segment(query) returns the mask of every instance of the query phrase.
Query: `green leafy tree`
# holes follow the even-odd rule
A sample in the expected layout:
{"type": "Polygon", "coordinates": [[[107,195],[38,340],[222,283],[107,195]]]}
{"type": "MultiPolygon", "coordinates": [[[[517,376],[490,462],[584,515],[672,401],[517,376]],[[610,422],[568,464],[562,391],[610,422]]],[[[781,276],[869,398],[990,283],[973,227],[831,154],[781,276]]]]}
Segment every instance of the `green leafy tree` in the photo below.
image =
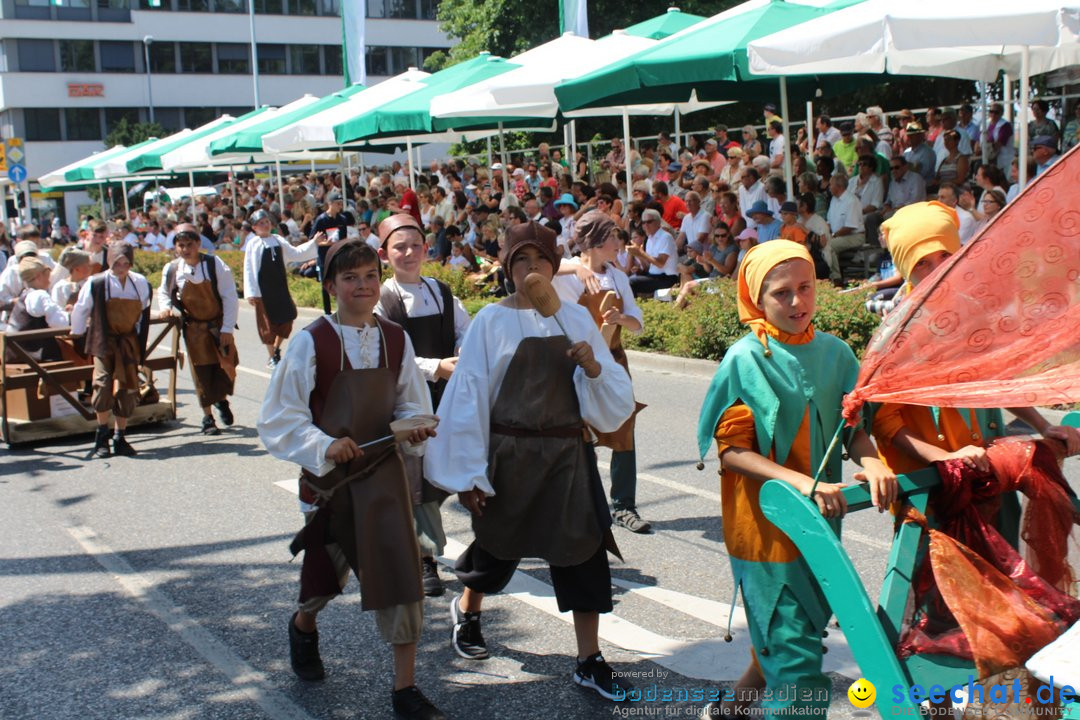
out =
{"type": "Polygon", "coordinates": [[[164,138],[168,133],[159,123],[129,123],[127,118],[122,118],[115,123],[105,138],[105,145],[107,149],[117,145],[129,146],[153,138],[164,138]]]}

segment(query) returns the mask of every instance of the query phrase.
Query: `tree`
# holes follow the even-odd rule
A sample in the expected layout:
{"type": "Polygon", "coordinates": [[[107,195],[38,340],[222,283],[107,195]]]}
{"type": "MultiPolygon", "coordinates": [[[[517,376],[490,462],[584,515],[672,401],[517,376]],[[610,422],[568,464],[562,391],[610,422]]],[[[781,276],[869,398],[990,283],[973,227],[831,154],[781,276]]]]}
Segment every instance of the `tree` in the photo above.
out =
{"type": "Polygon", "coordinates": [[[127,118],[123,117],[115,123],[105,138],[105,147],[109,148],[119,145],[130,146],[152,138],[161,138],[167,136],[167,132],[159,123],[129,123],[127,118]]]}

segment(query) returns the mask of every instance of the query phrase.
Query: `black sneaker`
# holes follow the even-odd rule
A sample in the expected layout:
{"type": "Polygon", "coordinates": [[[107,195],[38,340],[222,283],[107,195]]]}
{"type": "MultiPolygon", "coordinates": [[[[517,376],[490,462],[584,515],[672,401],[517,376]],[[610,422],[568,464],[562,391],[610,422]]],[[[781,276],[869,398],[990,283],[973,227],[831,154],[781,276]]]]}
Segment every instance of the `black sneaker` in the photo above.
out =
{"type": "Polygon", "coordinates": [[[112,451],[115,455],[132,457],[137,455],[137,453],[127,440],[123,433],[117,433],[113,441],[112,451]]]}
{"type": "Polygon", "coordinates": [[[634,533],[643,534],[651,532],[651,524],[642,519],[635,508],[627,508],[629,509],[616,510],[612,515],[614,523],[634,533]]]}
{"type": "Polygon", "coordinates": [[[436,707],[414,686],[392,692],[392,706],[396,716],[412,720],[446,720],[446,716],[436,707]]]}
{"type": "Polygon", "coordinates": [[[422,557],[422,568],[423,590],[425,596],[430,597],[438,597],[443,595],[445,591],[445,587],[438,573],[438,566],[436,561],[431,557],[422,557]]]}
{"type": "Polygon", "coordinates": [[[201,431],[203,435],[212,436],[219,435],[221,431],[217,426],[212,415],[204,415],[202,422],[201,431]]]}
{"type": "Polygon", "coordinates": [[[96,431],[95,436],[95,444],[91,452],[91,456],[104,459],[110,458],[112,453],[109,445],[113,432],[107,427],[103,426],[99,426],[96,431]]]}
{"type": "Polygon", "coordinates": [[[325,670],[319,653],[318,642],[318,630],[308,633],[301,632],[295,625],[295,612],[289,619],[289,635],[291,667],[296,675],[301,679],[307,681],[315,681],[322,680],[325,676],[325,670]]]}
{"type": "Polygon", "coordinates": [[[229,403],[228,400],[223,400],[213,405],[218,411],[222,423],[226,426],[232,426],[234,423],[234,416],[229,403]]]}
{"type": "Polygon", "coordinates": [[[476,660],[486,659],[490,657],[481,632],[480,612],[470,613],[461,611],[459,605],[460,596],[454,596],[451,602],[452,644],[458,655],[465,659],[476,660]]]}
{"type": "Polygon", "coordinates": [[[281,352],[280,348],[276,348],[267,363],[267,367],[272,369],[276,367],[281,361],[281,352]]]}
{"type": "Polygon", "coordinates": [[[598,694],[607,699],[621,701],[626,699],[626,693],[633,689],[628,683],[616,681],[613,670],[606,662],[601,654],[597,653],[583,661],[579,662],[572,678],[575,684],[594,690],[598,694]]]}

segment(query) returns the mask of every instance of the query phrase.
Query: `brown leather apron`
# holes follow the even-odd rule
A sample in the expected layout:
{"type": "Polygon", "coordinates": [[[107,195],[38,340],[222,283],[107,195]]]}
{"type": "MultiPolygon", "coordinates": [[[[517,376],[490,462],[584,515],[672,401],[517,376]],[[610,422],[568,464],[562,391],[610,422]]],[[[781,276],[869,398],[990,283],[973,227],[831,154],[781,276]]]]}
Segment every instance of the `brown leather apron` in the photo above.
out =
{"type": "Polygon", "coordinates": [[[186,281],[180,292],[180,299],[184,313],[183,333],[191,364],[196,366],[203,365],[219,365],[231,381],[235,380],[238,357],[235,343],[231,345],[227,355],[220,352],[220,336],[223,310],[208,280],[197,283],[186,281]]]}
{"type": "Polygon", "coordinates": [[[576,365],[566,354],[571,344],[565,337],[530,337],[522,340],[509,364],[492,411],[488,476],[496,495],[489,498],[481,516],[472,518],[477,543],[490,554],[500,559],[541,558],[556,566],[575,566],[591,558],[610,533],[600,522],[597,509],[597,488],[607,518],[607,509],[602,490],[590,474],[582,419],[573,380],[576,365]]]}
{"type": "Polygon", "coordinates": [[[137,373],[141,358],[141,352],[137,324],[143,314],[143,304],[141,300],[125,298],[109,298],[106,302],[106,318],[110,331],[108,342],[114,359],[113,376],[121,389],[133,390],[137,391],[140,387],[137,373]]]}
{"type": "MultiPolygon", "coordinates": [[[[345,465],[339,465],[321,478],[304,472],[301,479],[315,494],[319,508],[314,519],[301,532],[305,554],[301,574],[301,602],[311,597],[340,593],[332,566],[326,565],[325,544],[337,543],[360,581],[363,610],[374,610],[421,601],[420,554],[414,528],[411,499],[401,457],[394,443],[368,448],[363,456],[345,465]]],[[[386,342],[383,336],[381,368],[353,370],[342,347],[341,369],[332,381],[326,404],[316,425],[331,437],[351,437],[358,445],[389,435],[397,394],[397,372],[386,367],[386,342]]]]}
{"type": "MultiPolygon", "coordinates": [[[[590,429],[596,437],[596,444],[601,446],[608,447],[615,451],[627,451],[634,450],[634,431],[636,414],[648,406],[635,400],[635,411],[616,431],[609,433],[603,433],[590,427],[590,429]]],[[[588,309],[598,327],[602,325],[603,321],[600,311],[600,307],[606,295],[607,290],[592,294],[585,292],[579,298],[578,303],[588,309]]],[[[621,334],[622,326],[616,326],[611,342],[610,348],[613,358],[629,372],[627,356],[621,342],[621,334]]],[[[616,294],[615,306],[621,314],[624,308],[624,299],[616,294]]]]}

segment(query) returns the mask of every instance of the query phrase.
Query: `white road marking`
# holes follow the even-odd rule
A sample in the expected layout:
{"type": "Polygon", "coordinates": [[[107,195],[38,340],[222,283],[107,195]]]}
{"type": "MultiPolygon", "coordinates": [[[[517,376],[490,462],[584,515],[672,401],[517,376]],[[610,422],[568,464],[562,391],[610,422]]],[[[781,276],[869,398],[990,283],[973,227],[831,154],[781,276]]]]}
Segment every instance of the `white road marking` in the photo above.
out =
{"type": "MultiPolygon", "coordinates": [[[[743,608],[736,606],[732,626],[733,642],[727,643],[720,637],[686,640],[673,639],[660,635],[611,613],[600,615],[599,635],[605,641],[646,658],[685,677],[713,682],[732,682],[742,674],[750,657],[750,640],[743,608]]],[[[731,605],[613,577],[613,584],[652,601],[718,627],[726,627],[731,605]]],[[[518,570],[502,594],[539,610],[567,624],[572,624],[572,614],[559,612],[552,586],[518,570]]],[[[841,632],[830,630],[830,637],[824,642],[831,650],[825,657],[825,669],[853,678],[860,676],[841,632]]],[[[448,537],[444,555],[438,559],[448,567],[452,567],[455,559],[466,549],[466,543],[448,537]]],[[[297,482],[294,478],[273,482],[276,486],[293,494],[297,493],[297,482]]]]}
{"type": "Polygon", "coordinates": [[[262,672],[258,671],[238,656],[224,643],[186,614],[163,593],[157,590],[153,582],[139,572],[122,557],[102,542],[89,527],[76,525],[65,527],[66,531],[81,547],[86,554],[90,556],[110,574],[128,596],[141,603],[149,613],[162,622],[188,645],[226,677],[236,688],[237,692],[258,705],[266,715],[274,720],[314,720],[302,708],[277,691],[262,672]]]}
{"type": "Polygon", "coordinates": [[[263,378],[267,380],[271,379],[272,375],[263,371],[256,370],[241,366],[237,366],[237,371],[263,378]]]}

